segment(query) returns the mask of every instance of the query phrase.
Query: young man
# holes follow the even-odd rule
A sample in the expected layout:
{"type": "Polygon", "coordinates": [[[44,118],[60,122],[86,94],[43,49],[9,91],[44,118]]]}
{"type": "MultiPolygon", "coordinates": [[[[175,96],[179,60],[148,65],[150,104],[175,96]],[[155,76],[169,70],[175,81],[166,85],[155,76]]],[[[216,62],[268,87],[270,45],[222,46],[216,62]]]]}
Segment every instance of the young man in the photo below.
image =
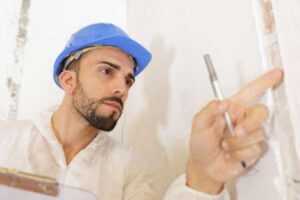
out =
{"type": "MultiPolygon", "coordinates": [[[[55,178],[61,183],[70,186],[84,189],[93,193],[101,200],[141,199],[146,200],[153,200],[158,198],[155,192],[151,188],[152,176],[144,162],[137,153],[114,140],[105,132],[113,129],[122,113],[130,87],[135,83],[135,77],[147,66],[151,59],[151,54],[143,47],[131,39],[119,28],[111,24],[98,23],[90,25],[73,34],[65,48],[58,57],[54,66],[54,80],[65,92],[63,100],[59,107],[41,114],[35,121],[25,121],[16,123],[2,122],[0,129],[0,166],[11,168],[55,178]]],[[[282,72],[277,69],[264,75],[244,88],[229,100],[211,102],[197,114],[194,119],[190,142],[190,153],[185,175],[179,178],[170,188],[164,199],[221,199],[225,198],[224,184],[229,180],[240,175],[257,161],[262,154],[263,134],[261,126],[267,115],[267,107],[260,105],[253,105],[253,100],[267,89],[280,83],[282,79],[282,72]],[[236,137],[226,137],[226,127],[223,115],[226,110],[230,112],[235,125],[236,137]],[[244,161],[246,165],[242,165],[240,161],[244,161]]]]}

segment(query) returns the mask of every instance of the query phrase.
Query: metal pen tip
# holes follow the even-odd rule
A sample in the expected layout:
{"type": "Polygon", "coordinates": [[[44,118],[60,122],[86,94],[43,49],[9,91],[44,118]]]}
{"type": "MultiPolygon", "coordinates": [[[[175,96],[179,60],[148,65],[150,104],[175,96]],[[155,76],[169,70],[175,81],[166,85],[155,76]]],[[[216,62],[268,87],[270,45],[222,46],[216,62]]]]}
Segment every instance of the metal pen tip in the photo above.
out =
{"type": "Polygon", "coordinates": [[[213,65],[209,54],[205,54],[204,57],[205,62],[207,67],[207,69],[211,78],[213,79],[211,80],[217,80],[217,76],[213,65]]]}

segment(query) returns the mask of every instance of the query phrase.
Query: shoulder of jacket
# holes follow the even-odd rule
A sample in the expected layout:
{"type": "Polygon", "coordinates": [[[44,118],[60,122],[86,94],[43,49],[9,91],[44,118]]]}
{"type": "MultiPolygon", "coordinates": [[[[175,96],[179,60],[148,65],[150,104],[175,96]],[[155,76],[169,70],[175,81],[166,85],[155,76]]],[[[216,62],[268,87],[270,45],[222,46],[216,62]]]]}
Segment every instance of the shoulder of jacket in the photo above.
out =
{"type": "Polygon", "coordinates": [[[4,133],[11,134],[21,132],[23,132],[27,130],[32,128],[34,126],[34,122],[30,120],[19,120],[13,121],[8,120],[4,121],[0,121],[0,135],[6,134],[4,133]]]}

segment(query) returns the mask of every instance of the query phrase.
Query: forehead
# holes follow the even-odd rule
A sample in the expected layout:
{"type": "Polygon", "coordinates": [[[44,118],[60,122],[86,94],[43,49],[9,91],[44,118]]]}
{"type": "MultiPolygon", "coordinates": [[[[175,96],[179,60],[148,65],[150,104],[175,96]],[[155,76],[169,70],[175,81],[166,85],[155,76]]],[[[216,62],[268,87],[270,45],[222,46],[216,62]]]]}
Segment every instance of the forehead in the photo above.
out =
{"type": "Polygon", "coordinates": [[[115,64],[120,64],[121,66],[126,65],[130,66],[133,69],[135,65],[135,63],[133,57],[128,54],[120,49],[116,47],[106,46],[100,46],[99,48],[93,49],[84,54],[83,57],[88,58],[92,60],[103,60],[107,61],[118,62],[115,64]]]}

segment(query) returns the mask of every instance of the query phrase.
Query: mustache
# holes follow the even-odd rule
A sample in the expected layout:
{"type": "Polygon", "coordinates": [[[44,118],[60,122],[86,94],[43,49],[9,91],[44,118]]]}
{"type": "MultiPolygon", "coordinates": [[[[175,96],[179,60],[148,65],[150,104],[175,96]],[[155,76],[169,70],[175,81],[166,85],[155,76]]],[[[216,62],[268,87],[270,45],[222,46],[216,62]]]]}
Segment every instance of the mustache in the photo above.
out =
{"type": "Polygon", "coordinates": [[[121,107],[123,111],[124,104],[122,100],[120,98],[116,97],[108,97],[104,98],[98,101],[102,103],[104,101],[113,101],[117,103],[118,103],[121,107]]]}

